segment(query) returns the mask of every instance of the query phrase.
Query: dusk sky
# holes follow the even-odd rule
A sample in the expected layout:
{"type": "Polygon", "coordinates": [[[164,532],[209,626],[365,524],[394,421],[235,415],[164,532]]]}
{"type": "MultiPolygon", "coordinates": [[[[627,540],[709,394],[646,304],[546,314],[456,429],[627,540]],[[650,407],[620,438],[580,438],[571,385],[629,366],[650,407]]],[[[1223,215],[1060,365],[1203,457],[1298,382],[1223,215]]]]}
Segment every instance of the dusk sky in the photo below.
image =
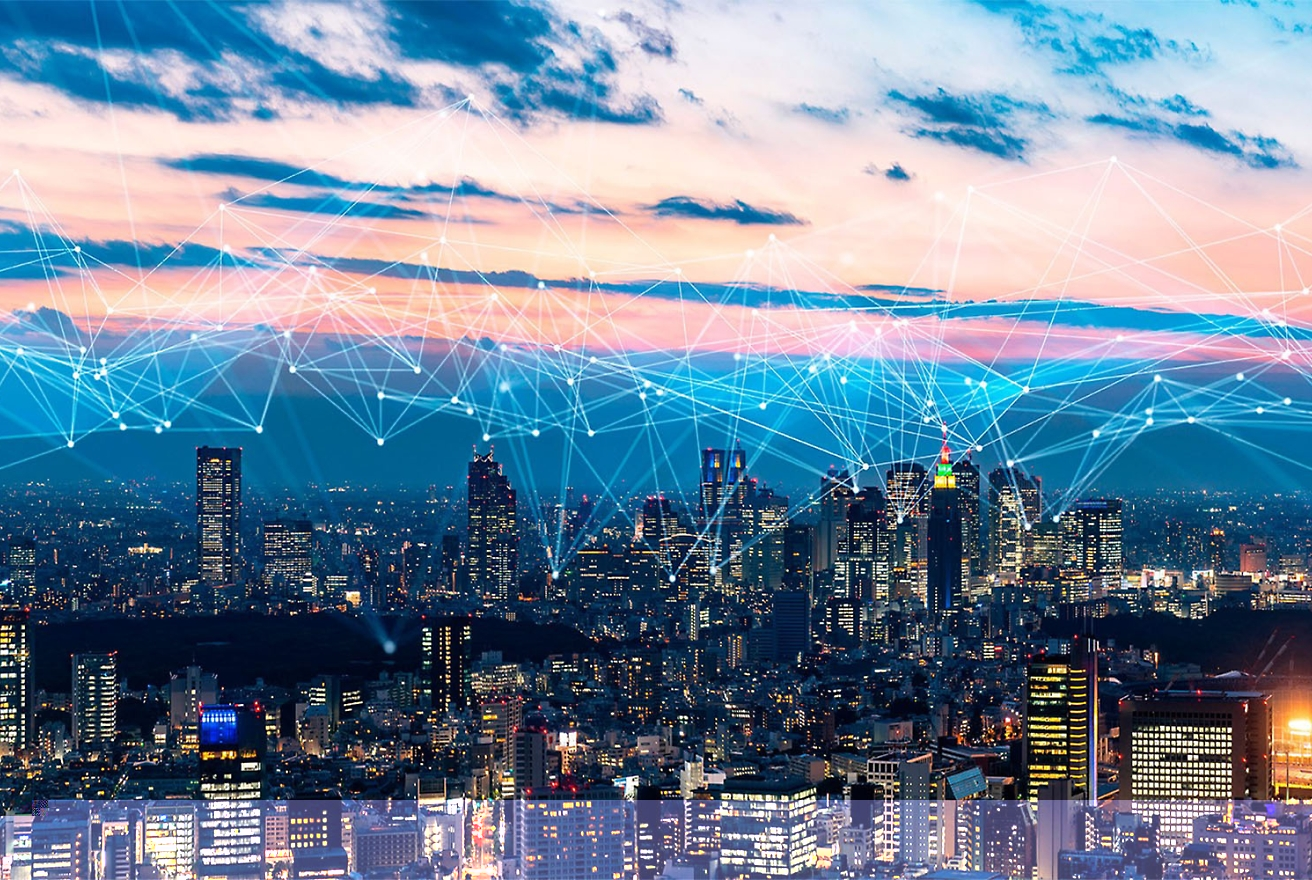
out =
{"type": "MultiPolygon", "coordinates": [[[[702,407],[729,421],[714,431],[748,434],[806,475],[831,463],[873,466],[936,446],[941,426],[988,458],[1066,456],[1067,480],[1086,488],[1146,429],[1208,422],[1220,435],[1242,434],[1265,408],[1289,407],[1283,427],[1302,425],[1312,281],[1312,121],[1303,92],[1312,72],[1312,18],[1300,4],[1275,2],[1041,4],[1025,3],[274,3],[41,2],[0,4],[0,149],[13,172],[0,181],[0,309],[9,314],[0,351],[12,438],[58,446],[104,430],[262,429],[275,395],[321,397],[369,442],[442,425],[444,443],[562,430],[572,440],[588,432],[662,430],[702,407]],[[615,397],[659,389],[683,403],[666,417],[615,397]],[[1103,439],[1091,460],[1072,437],[1103,439]],[[602,388],[578,391],[593,365],[602,388]],[[1217,384],[1243,373],[1241,394],[1217,384]],[[868,396],[848,400],[848,377],[868,396]]],[[[659,472],[667,455],[654,452],[637,471],[659,472]]]]}

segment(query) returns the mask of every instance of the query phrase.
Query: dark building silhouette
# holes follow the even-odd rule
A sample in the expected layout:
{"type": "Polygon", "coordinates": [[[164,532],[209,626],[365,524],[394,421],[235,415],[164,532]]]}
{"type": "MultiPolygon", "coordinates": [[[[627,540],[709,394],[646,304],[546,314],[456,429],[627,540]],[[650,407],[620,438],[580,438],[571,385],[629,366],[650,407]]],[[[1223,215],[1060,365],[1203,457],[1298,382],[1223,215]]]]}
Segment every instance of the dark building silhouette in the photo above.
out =
{"type": "Polygon", "coordinates": [[[963,524],[959,493],[956,482],[956,472],[951,462],[950,453],[945,437],[940,458],[935,470],[930,497],[930,511],[927,530],[927,581],[926,604],[929,617],[932,622],[938,622],[959,603],[962,589],[963,563],[963,524]]]}

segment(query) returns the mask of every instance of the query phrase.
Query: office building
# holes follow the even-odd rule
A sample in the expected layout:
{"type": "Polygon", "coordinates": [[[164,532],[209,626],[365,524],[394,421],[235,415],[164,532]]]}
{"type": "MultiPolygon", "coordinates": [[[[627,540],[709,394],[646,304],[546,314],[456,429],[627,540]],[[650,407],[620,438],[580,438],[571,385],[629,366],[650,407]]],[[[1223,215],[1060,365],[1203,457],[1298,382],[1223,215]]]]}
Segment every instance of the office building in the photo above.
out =
{"type": "Polygon", "coordinates": [[[726,781],[721,797],[720,834],[720,858],[723,877],[739,877],[787,878],[804,876],[815,867],[817,858],[814,822],[817,806],[815,785],[798,780],[769,781],[741,778],[726,781]]]}
{"type": "Polygon", "coordinates": [[[210,587],[235,584],[239,581],[241,569],[241,522],[242,500],[241,448],[201,447],[196,450],[197,561],[199,582],[210,587]]]}
{"type": "Polygon", "coordinates": [[[425,624],[421,634],[421,675],[434,709],[445,714],[461,712],[469,707],[471,692],[471,643],[472,625],[468,619],[452,619],[425,624]]]}
{"type": "Polygon", "coordinates": [[[117,732],[118,681],[116,652],[75,654],[72,659],[71,702],[71,728],[74,748],[80,750],[93,749],[112,745],[117,732]]]}
{"type": "Polygon", "coordinates": [[[892,539],[887,501],[881,490],[875,487],[866,487],[850,497],[846,512],[846,520],[838,545],[838,553],[834,568],[834,595],[861,603],[888,599],[890,590],[890,543],[892,539]]]}
{"type": "Polygon", "coordinates": [[[217,704],[219,691],[217,677],[214,673],[206,673],[198,666],[190,666],[185,669],[172,674],[169,685],[170,725],[174,730],[195,730],[198,724],[200,706],[217,704]]]}
{"type": "Polygon", "coordinates": [[[31,601],[36,596],[36,544],[31,538],[21,537],[10,542],[8,555],[9,575],[9,600],[15,604],[22,605],[31,601]]]}
{"type": "Polygon", "coordinates": [[[549,756],[550,736],[544,719],[539,715],[529,716],[511,736],[512,765],[515,797],[522,797],[531,792],[546,789],[551,771],[549,756]]]}
{"type": "Polygon", "coordinates": [[[930,482],[925,468],[919,462],[898,462],[886,472],[886,522],[890,536],[889,565],[890,569],[889,596],[899,598],[918,596],[924,600],[927,575],[927,529],[930,504],[930,482]]]}
{"type": "Polygon", "coordinates": [[[930,621],[937,623],[960,602],[963,583],[963,573],[968,565],[963,562],[963,521],[960,495],[956,482],[956,471],[952,463],[946,437],[935,469],[930,494],[930,510],[927,529],[927,581],[926,606],[930,621]]]}
{"type": "Polygon", "coordinates": [[[621,790],[612,786],[592,787],[564,783],[534,792],[513,802],[515,845],[522,880],[567,880],[581,876],[619,880],[631,876],[635,860],[631,843],[634,827],[633,802],[625,800],[621,790]]]}
{"type": "Polygon", "coordinates": [[[813,555],[813,570],[818,573],[830,571],[837,563],[848,520],[847,516],[848,508],[856,494],[854,482],[847,471],[840,471],[831,467],[827,474],[821,476],[818,503],[818,523],[816,528],[813,555]]]}
{"type": "Polygon", "coordinates": [[[262,568],[262,581],[269,595],[276,597],[294,597],[309,594],[307,598],[314,598],[315,588],[312,572],[313,538],[313,527],[310,522],[302,520],[276,520],[263,523],[262,568]]]}
{"type": "Polygon", "coordinates": [[[785,529],[783,535],[783,584],[786,588],[812,590],[814,575],[812,555],[815,542],[812,527],[790,523],[785,529]]]}
{"type": "Polygon", "coordinates": [[[518,568],[518,543],[516,493],[503,471],[502,464],[494,460],[494,450],[490,448],[486,455],[480,455],[476,449],[468,468],[467,499],[468,503],[467,520],[468,548],[467,568],[472,589],[487,601],[506,601],[515,593],[518,568]]]}
{"type": "Polygon", "coordinates": [[[34,880],[85,880],[93,876],[91,850],[91,826],[89,809],[84,806],[74,806],[65,811],[52,813],[33,820],[30,835],[30,877],[34,880]]]}
{"type": "Polygon", "coordinates": [[[744,511],[747,488],[747,475],[744,451],[739,448],[727,449],[708,449],[703,451],[701,461],[699,504],[699,526],[704,532],[710,579],[713,584],[737,583],[742,577],[742,553],[744,530],[744,511]]]}
{"type": "Polygon", "coordinates": [[[1197,818],[1194,823],[1193,840],[1195,846],[1207,850],[1219,864],[1221,876],[1256,880],[1277,880],[1312,876],[1312,818],[1294,813],[1282,815],[1268,815],[1264,813],[1246,813],[1236,809],[1197,818]]]}
{"type": "MultiPolygon", "coordinates": [[[[1078,501],[1061,515],[1060,527],[1063,569],[1079,570],[1087,576],[1089,596],[1084,598],[1099,597],[1120,588],[1123,574],[1122,521],[1122,502],[1117,498],[1078,501]]],[[[1075,600],[1083,597],[1068,597],[1075,600]]]]}
{"type": "Polygon", "coordinates": [[[978,466],[973,463],[968,452],[966,457],[954,462],[953,466],[961,514],[963,583],[968,583],[971,577],[984,574],[984,559],[982,553],[981,488],[981,474],[978,466]]]}
{"type": "Polygon", "coordinates": [[[1029,534],[1032,528],[1040,522],[1042,517],[1042,502],[1041,483],[1038,477],[1027,477],[1020,467],[998,467],[989,473],[989,570],[1002,576],[1005,581],[1014,581],[1021,570],[1030,564],[1031,544],[1029,534]]]}
{"type": "Polygon", "coordinates": [[[201,801],[198,828],[198,873],[200,877],[222,877],[228,880],[254,880],[263,876],[264,825],[261,800],[264,794],[264,759],[267,742],[263,714],[260,706],[222,704],[201,707],[199,722],[199,788],[201,801]]]}
{"type": "Polygon", "coordinates": [[[190,801],[157,801],[146,805],[143,821],[143,863],[153,869],[154,875],[164,878],[191,878],[195,869],[197,824],[195,803],[190,801]]]}
{"type": "Polygon", "coordinates": [[[1098,696],[1097,691],[1097,645],[1086,638],[1076,637],[1069,655],[1042,655],[1031,660],[1026,669],[1024,744],[1025,783],[1032,799],[1047,782],[1069,781],[1073,795],[1089,800],[1096,798],[1098,696]]]}
{"type": "Polygon", "coordinates": [[[775,660],[784,664],[794,664],[811,651],[811,610],[812,598],[809,590],[791,589],[776,591],[771,597],[771,616],[775,637],[775,660]]]}
{"type": "Polygon", "coordinates": [[[1188,841],[1196,818],[1216,812],[1218,803],[1234,800],[1268,801],[1272,795],[1272,729],[1271,696],[1259,692],[1167,691],[1123,699],[1120,704],[1120,799],[1128,801],[1135,814],[1160,817],[1162,841],[1180,845],[1188,841]]]}
{"type": "Polygon", "coordinates": [[[33,724],[32,701],[34,695],[29,616],[24,608],[2,608],[0,612],[0,753],[7,745],[11,754],[25,751],[33,745],[33,724]]]}

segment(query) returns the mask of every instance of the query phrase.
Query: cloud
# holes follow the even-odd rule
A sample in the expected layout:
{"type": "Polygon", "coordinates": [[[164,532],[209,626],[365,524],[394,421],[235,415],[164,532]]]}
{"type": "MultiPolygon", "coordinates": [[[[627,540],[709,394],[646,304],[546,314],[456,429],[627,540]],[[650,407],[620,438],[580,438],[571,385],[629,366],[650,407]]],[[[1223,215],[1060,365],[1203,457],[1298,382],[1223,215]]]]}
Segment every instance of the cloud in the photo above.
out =
{"type": "Polygon", "coordinates": [[[1023,160],[1028,146],[1028,140],[1015,130],[1017,123],[1026,119],[1051,118],[1051,113],[1046,104],[1019,100],[1000,93],[953,94],[940,87],[933,91],[917,94],[894,89],[888,93],[888,102],[914,117],[916,123],[905,130],[914,137],[932,139],[1010,160],[1023,160]]]}
{"type": "Polygon", "coordinates": [[[223,195],[237,207],[264,209],[309,214],[327,215],[357,218],[390,219],[418,219],[430,216],[427,212],[383,202],[346,198],[332,192],[292,196],[279,195],[268,192],[260,192],[243,195],[235,190],[229,190],[223,195]]]}
{"type": "Polygon", "coordinates": [[[1071,75],[1105,77],[1107,68],[1171,57],[1194,61],[1205,59],[1205,53],[1194,43],[1163,39],[1150,28],[1127,26],[1110,20],[1101,13],[1076,11],[1051,7],[1026,0],[974,0],[977,4],[991,12],[1011,18],[1029,47],[1052,58],[1057,72],[1071,75]]]}
{"type": "Polygon", "coordinates": [[[619,13],[616,19],[627,26],[638,40],[638,47],[645,53],[652,56],[673,60],[677,54],[676,44],[672,36],[668,31],[656,28],[648,24],[626,10],[619,13]]]}
{"type": "Polygon", "coordinates": [[[232,260],[244,259],[196,242],[173,243],[123,240],[69,239],[51,228],[30,226],[14,221],[0,220],[0,278],[11,280],[41,279],[72,274],[102,265],[151,268],[166,262],[173,267],[201,267],[211,265],[221,258],[232,260]]]}
{"type": "Polygon", "coordinates": [[[664,119],[659,103],[649,94],[622,95],[617,85],[616,50],[599,31],[559,17],[551,8],[533,3],[512,3],[505,0],[454,0],[450,2],[426,2],[422,0],[392,0],[387,5],[391,36],[403,58],[422,61],[440,61],[476,69],[504,111],[520,122],[529,122],[541,114],[628,125],[655,124],[664,119]]]}
{"type": "MultiPolygon", "coordinates": [[[[397,1],[338,6],[332,13],[333,32],[304,33],[318,18],[281,20],[276,7],[235,3],[158,3],[145,0],[18,1],[0,4],[0,57],[10,76],[53,87],[84,103],[160,110],[184,121],[275,118],[290,105],[407,106],[459,100],[456,90],[444,84],[417,86],[405,72],[416,63],[441,62],[474,74],[508,114],[525,123],[545,114],[627,124],[653,124],[662,120],[659,104],[650,95],[621,92],[614,47],[598,30],[564,18],[543,4],[502,0],[446,0],[442,2],[397,1]],[[370,38],[346,53],[341,45],[357,33],[370,38]]],[[[668,35],[631,17],[626,26],[640,32],[640,52],[674,53],[668,35]]]]}
{"type": "Polygon", "coordinates": [[[645,206],[645,210],[659,217],[675,217],[733,222],[742,225],[805,225],[806,221],[789,212],[753,206],[741,200],[735,200],[730,203],[721,203],[685,196],[672,196],[651,205],[645,206]]]}
{"type": "Polygon", "coordinates": [[[913,179],[914,175],[906,170],[899,162],[895,162],[887,168],[881,168],[872,162],[863,169],[863,173],[874,176],[881,176],[889,180],[897,182],[907,182],[913,179]]]}
{"type": "Polygon", "coordinates": [[[692,90],[685,88],[678,89],[678,94],[686,101],[691,104],[699,106],[704,104],[704,99],[695,94],[692,90]]]}
{"type": "Polygon", "coordinates": [[[1145,113],[1100,113],[1087,117],[1087,121],[1096,125],[1118,128],[1133,134],[1160,140],[1172,140],[1203,152],[1233,157],[1248,167],[1259,169],[1295,168],[1299,164],[1284,145],[1274,138],[1250,135],[1237,130],[1223,131],[1195,118],[1188,118],[1184,121],[1145,113]]]}
{"type": "Polygon", "coordinates": [[[833,108],[805,103],[801,103],[793,107],[793,111],[830,124],[841,125],[845,124],[849,121],[851,113],[848,107],[833,108]]]}

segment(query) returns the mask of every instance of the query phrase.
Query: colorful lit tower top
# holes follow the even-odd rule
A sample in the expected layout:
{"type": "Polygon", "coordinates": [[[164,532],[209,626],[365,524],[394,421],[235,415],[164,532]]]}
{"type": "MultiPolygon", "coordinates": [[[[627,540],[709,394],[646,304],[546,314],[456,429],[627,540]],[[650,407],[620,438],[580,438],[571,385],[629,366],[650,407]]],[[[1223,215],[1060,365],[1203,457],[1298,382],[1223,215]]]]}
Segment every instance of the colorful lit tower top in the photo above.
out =
{"type": "Polygon", "coordinates": [[[956,474],[954,470],[949,449],[946,424],[942,426],[943,440],[940,457],[934,476],[933,485],[934,490],[949,489],[956,489],[956,474]]]}

